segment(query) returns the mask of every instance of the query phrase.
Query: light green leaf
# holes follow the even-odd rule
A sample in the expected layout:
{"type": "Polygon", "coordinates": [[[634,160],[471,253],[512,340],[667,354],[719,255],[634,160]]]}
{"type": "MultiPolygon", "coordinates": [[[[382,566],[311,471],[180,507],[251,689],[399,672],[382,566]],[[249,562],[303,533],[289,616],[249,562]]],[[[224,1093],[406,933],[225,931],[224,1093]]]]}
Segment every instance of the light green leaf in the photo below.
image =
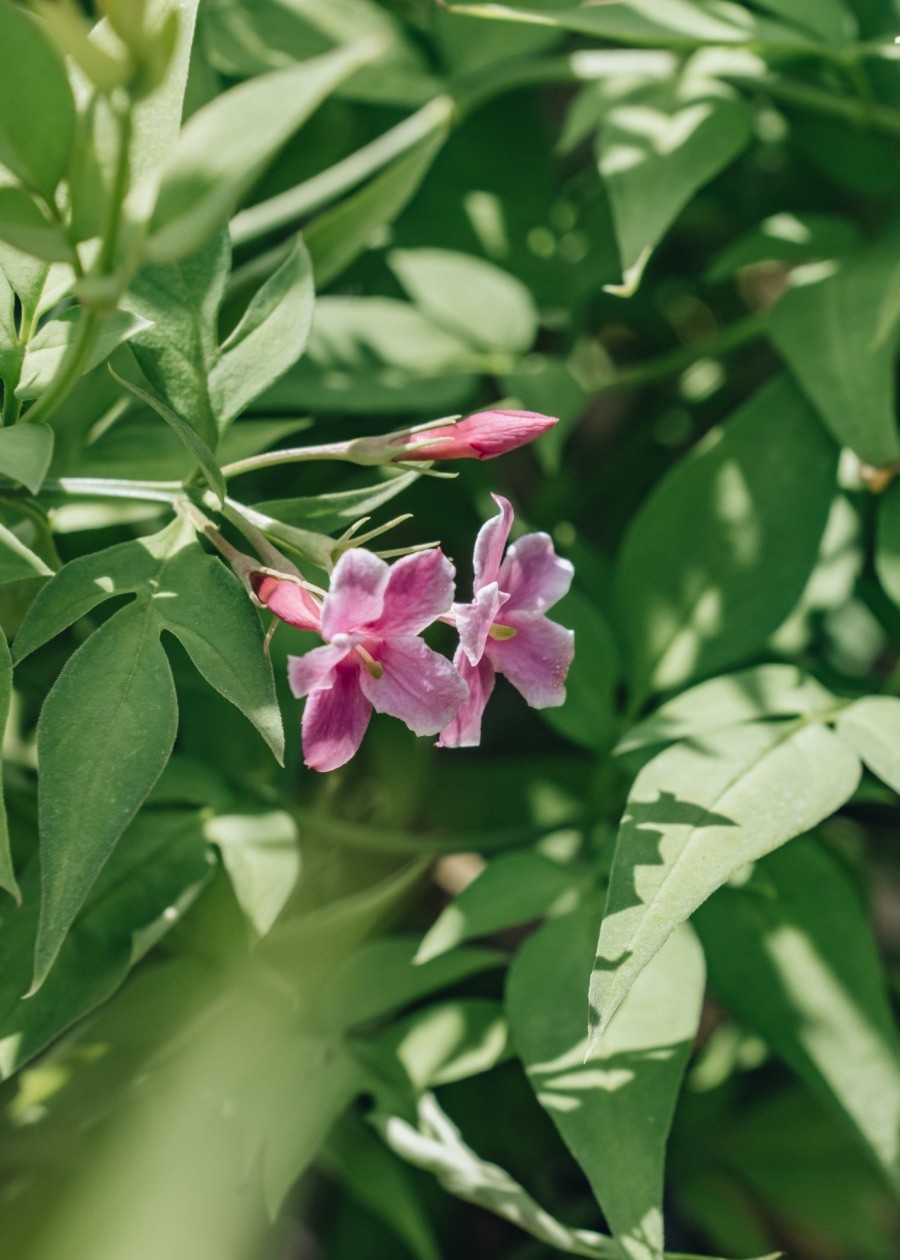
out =
{"type": "Polygon", "coordinates": [[[710,962],[710,981],[717,995],[740,1021],[763,1036],[825,1104],[840,1113],[885,1172],[897,1192],[900,1187],[900,1047],[874,939],[859,891],[835,859],[816,840],[806,837],[765,861],[752,881],[740,889],[723,889],[702,909],[697,920],[710,962]]]}
{"type": "Polygon", "coordinates": [[[517,278],[486,260],[444,249],[393,250],[388,259],[390,266],[413,302],[437,323],[483,350],[523,354],[531,348],[537,332],[538,314],[529,290],[517,278]]]}
{"type": "Polygon", "coordinates": [[[318,174],[265,201],[241,211],[231,220],[229,231],[232,243],[239,245],[296,222],[346,193],[410,150],[437,129],[445,128],[452,119],[453,104],[450,98],[442,96],[430,101],[418,111],[361,148],[318,174]]]}
{"type": "Polygon", "coordinates": [[[590,992],[590,1016],[594,1039],[602,1034],[637,977],[671,934],[714,891],[747,865],[829,817],[853,794],[860,777],[859,761],[846,745],[827,729],[800,721],[771,724],[745,724],[697,745],[678,744],[659,755],[640,772],[632,789],[618,837],[590,992]]]}
{"type": "Polygon", "coordinates": [[[209,389],[220,426],[224,427],[277,380],[301,357],[309,335],[313,319],[314,292],[310,259],[299,237],[285,260],[254,297],[239,324],[221,348],[221,354],[210,375],[209,389]]]}
{"type": "Polygon", "coordinates": [[[879,466],[900,458],[900,442],[895,414],[894,360],[900,323],[879,339],[879,320],[886,275],[897,265],[898,237],[894,231],[876,245],[836,263],[795,271],[794,284],[771,312],[769,328],[772,342],[838,442],[851,448],[866,462],[879,466]]]}
{"type": "Polygon", "coordinates": [[[12,186],[0,186],[0,238],[16,248],[43,260],[54,262],[69,262],[73,255],[72,248],[61,230],[23,189],[12,186]]]}
{"type": "Polygon", "coordinates": [[[836,727],[837,734],[863,761],[872,772],[896,792],[900,793],[900,699],[889,696],[871,696],[856,701],[846,707],[839,715],[836,727]]]}
{"type": "Polygon", "coordinates": [[[750,44],[765,42],[795,46],[798,50],[812,46],[810,39],[795,28],[759,16],[731,0],[704,0],[702,7],[691,0],[617,0],[599,5],[590,0],[563,0],[555,6],[525,5],[518,6],[495,3],[451,4],[451,11],[505,20],[533,22],[627,44],[691,48],[708,44],[750,44]]]}
{"type": "Polygon", "coordinates": [[[376,232],[397,218],[415,194],[446,139],[447,128],[443,127],[417,144],[362,189],[334,208],[315,218],[303,234],[312,259],[317,288],[324,288],[368,248],[376,232]]]}
{"type": "Polygon", "coordinates": [[[264,649],[264,637],[259,617],[239,580],[218,557],[209,555],[195,542],[181,548],[165,566],[153,595],[154,607],[163,627],[176,636],[203,677],[254,724],[281,764],[284,756],[284,737],[271,663],[264,649]]]}
{"type": "Polygon", "coordinates": [[[750,113],[747,105],[718,84],[708,81],[693,82],[686,76],[666,85],[651,85],[608,111],[598,137],[598,164],[609,194],[619,247],[626,294],[636,290],[649,255],[696,191],[738,156],[751,138],[750,113]]]}
{"type": "Polygon", "coordinates": [[[30,980],[30,965],[40,902],[38,862],[32,862],[23,880],[24,908],[5,917],[2,926],[9,962],[0,977],[0,1077],[7,1079],[80,1018],[107,999],[119,987],[134,964],[153,943],[178,924],[216,868],[203,839],[198,813],[157,809],[140,814],[127,831],[123,842],[113,853],[87,898],[86,905],[63,943],[55,966],[39,992],[22,1001],[30,980]]]}
{"type": "Polygon", "coordinates": [[[714,429],[686,458],[674,466],[633,519],[618,561],[616,592],[620,637],[629,660],[631,677],[638,692],[675,688],[700,675],[723,670],[760,648],[788,614],[803,591],[817,555],[834,495],[838,452],[795,387],[781,377],[756,394],[722,428],[714,429]],[[804,467],[804,478],[796,478],[796,467],[804,467]]]}
{"type": "Polygon", "coordinates": [[[23,318],[30,323],[51,306],[69,294],[75,278],[72,268],[65,264],[49,264],[0,241],[0,266],[22,303],[23,318]]]}
{"type": "Polygon", "coordinates": [[[300,871],[300,855],[296,825],[289,814],[282,810],[261,814],[237,814],[217,815],[205,822],[204,831],[207,839],[218,847],[238,901],[253,929],[261,938],[269,932],[296,884],[300,871]]]}
{"type": "Polygon", "coordinates": [[[133,281],[123,303],[130,310],[153,323],[136,338],[131,347],[148,381],[178,414],[187,418],[210,449],[215,452],[219,428],[209,390],[209,379],[218,355],[218,314],[229,272],[230,252],[226,238],[220,235],[199,252],[174,264],[144,266],[133,281]]]}
{"type": "MultiPolygon", "coordinates": [[[[2,776],[0,776],[0,887],[6,890],[19,902],[21,898],[12,861],[3,792],[2,776]]],[[[12,696],[13,676],[13,667],[9,648],[5,635],[0,631],[0,733],[5,730],[12,696]]]]}
{"type": "Polygon", "coordinates": [[[36,18],[9,0],[0,2],[0,45],[3,49],[3,73],[0,77],[0,160],[26,184],[36,188],[47,200],[52,200],[56,187],[66,170],[75,123],[75,105],[63,61],[36,18]]]}
{"type": "MultiPolygon", "coordinates": [[[[79,321],[85,316],[81,310],[72,308],[56,318],[48,320],[28,343],[22,366],[21,381],[16,391],[16,396],[28,400],[39,397],[46,389],[56,374],[71,344],[78,334],[79,321]]],[[[93,350],[83,369],[85,373],[104,362],[116,347],[143,332],[148,326],[146,320],[125,310],[119,310],[105,320],[93,350]]]]}
{"type": "Polygon", "coordinates": [[[484,999],[462,999],[434,1003],[397,1021],[366,1046],[364,1053],[368,1063],[371,1055],[386,1075],[396,1075],[398,1064],[414,1091],[421,1092],[429,1088],[462,1080],[490,1070],[509,1055],[510,1049],[506,1021],[500,1003],[484,999]]]}
{"type": "Polygon", "coordinates": [[[24,543],[12,529],[0,522],[0,584],[16,581],[37,576],[51,576],[53,571],[43,559],[30,547],[24,543]]]}
{"type": "Polygon", "coordinates": [[[200,249],[226,222],[240,200],[296,130],[338,85],[382,50],[376,40],[357,43],[243,83],[222,94],[191,117],[165,163],[146,248],[149,256],[158,262],[174,261],[200,249]]]}
{"type": "Polygon", "coordinates": [[[72,655],[46,699],[38,724],[39,796],[42,878],[41,914],[36,945],[33,990],[41,987],[73,921],[112,850],[161,773],[173,746],[177,725],[177,702],[171,671],[159,641],[157,622],[150,602],[139,599],[115,614],[72,655]]]}
{"type": "Polygon", "coordinates": [[[541,918],[574,888],[576,877],[572,871],[537,852],[525,851],[494,858],[475,879],[462,890],[442,912],[423,938],[415,957],[416,964],[426,963],[466,941],[541,918]]]}
{"type": "Polygon", "coordinates": [[[671,743],[682,739],[701,737],[728,727],[772,717],[825,714],[836,709],[841,702],[815,679],[791,665],[778,664],[761,666],[701,683],[664,704],[649,717],[629,730],[617,746],[616,753],[623,753],[658,743],[671,743]]]}
{"type": "Polygon", "coordinates": [[[38,493],[48,470],[52,456],[54,444],[54,432],[49,426],[39,423],[24,424],[0,430],[0,473],[24,485],[34,494],[38,493]]]}
{"type": "Polygon", "coordinates": [[[209,486],[222,504],[227,496],[227,487],[219,465],[209,448],[192,427],[159,399],[139,386],[125,379],[110,365],[109,370],[114,379],[132,394],[151,408],[168,424],[191,454],[204,476],[209,486]]]}
{"type": "Polygon", "coordinates": [[[666,1144],[684,1072],[693,1047],[702,1007],[705,973],[703,955],[691,930],[681,926],[642,973],[623,1002],[614,1024],[587,1051],[583,997],[592,973],[597,911],[591,904],[547,925],[527,941],[512,965],[507,988],[507,1007],[512,1036],[539,1102],[549,1114],[585,1174],[627,1260],[663,1260],[662,1202],[666,1144]]]}

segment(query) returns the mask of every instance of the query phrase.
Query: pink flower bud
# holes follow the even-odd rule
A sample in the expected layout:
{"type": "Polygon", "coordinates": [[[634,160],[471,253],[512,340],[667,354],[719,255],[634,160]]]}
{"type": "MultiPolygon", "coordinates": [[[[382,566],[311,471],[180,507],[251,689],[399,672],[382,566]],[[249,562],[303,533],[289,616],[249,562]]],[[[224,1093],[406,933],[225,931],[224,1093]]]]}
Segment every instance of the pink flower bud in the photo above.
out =
{"type": "Polygon", "coordinates": [[[300,629],[318,631],[320,624],[320,609],[315,600],[299,583],[259,572],[250,575],[251,586],[259,602],[281,620],[300,629]]]}
{"type": "Polygon", "coordinates": [[[395,457],[395,461],[423,461],[473,458],[482,460],[497,457],[533,441],[558,423],[557,418],[526,411],[504,410],[489,410],[471,415],[459,423],[421,430],[410,434],[402,450],[395,457]]]}

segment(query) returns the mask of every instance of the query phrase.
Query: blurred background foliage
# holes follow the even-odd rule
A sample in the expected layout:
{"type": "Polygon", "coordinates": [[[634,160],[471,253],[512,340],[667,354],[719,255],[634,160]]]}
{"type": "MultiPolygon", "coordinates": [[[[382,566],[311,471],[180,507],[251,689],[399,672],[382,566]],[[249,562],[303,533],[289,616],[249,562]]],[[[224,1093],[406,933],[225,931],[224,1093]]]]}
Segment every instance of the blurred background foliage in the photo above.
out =
{"type": "MultiPolygon", "coordinates": [[[[170,503],[65,494],[66,478],[188,479],[195,465],[176,432],[105,369],[148,383],[231,462],[278,447],[375,433],[496,404],[560,416],[542,442],[490,464],[459,465],[457,481],[338,465],[283,465],[233,478],[229,490],[269,518],[268,535],[305,564],[300,529],[338,536],[359,517],[407,513],[385,546],[440,540],[467,590],[471,541],[498,491],[514,500],[523,529],[545,529],[575,566],[575,586],[554,614],[577,633],[566,706],[538,714],[498,686],[479,750],[439,751],[378,715],[353,763],[323,778],[301,769],[298,707],[285,685],[285,659],[313,642],[281,626],[270,647],[287,742],[283,769],[244,716],[206,683],[171,633],[164,640],[180,697],[175,753],[91,889],[42,989],[27,999],[38,913],[36,719],[52,678],[121,601],[92,608],[17,664],[4,748],[8,825],[23,907],[3,901],[0,1021],[4,1248],[15,1260],[195,1260],[589,1256],[649,1260],[667,1253],[757,1257],[782,1250],[798,1260],[894,1260],[900,1247],[900,1065],[895,1019],[900,957],[900,865],[895,851],[900,725],[892,706],[826,727],[846,701],[900,692],[900,507],[894,364],[900,303],[900,91],[895,0],[690,0],[442,6],[427,0],[204,0],[180,5],[182,36],[196,22],[183,103],[188,119],[242,83],[375,39],[239,193],[227,230],[176,262],[146,263],[117,297],[125,323],[48,421],[56,439],[44,493],[1,495],[0,614],[12,638],[51,569],[163,528],[170,503]],[[625,847],[654,823],[677,833],[716,776],[743,775],[748,747],[801,714],[813,742],[729,810],[702,820],[737,856],[668,926],[713,895],[635,981],[597,1056],[583,1067],[588,982],[611,869],[610,905],[628,908],[649,855],[625,847]],[[226,379],[212,367],[260,285],[273,284],[260,339],[226,379]],[[688,689],[734,670],[753,671],[711,693],[688,689]]],[[[36,307],[17,398],[40,399],[53,375],[41,311],[66,316],[50,278],[36,307]]],[[[6,243],[0,258],[22,315],[21,256],[6,243]]],[[[47,26],[71,53],[62,6],[45,5],[47,26]]]]}

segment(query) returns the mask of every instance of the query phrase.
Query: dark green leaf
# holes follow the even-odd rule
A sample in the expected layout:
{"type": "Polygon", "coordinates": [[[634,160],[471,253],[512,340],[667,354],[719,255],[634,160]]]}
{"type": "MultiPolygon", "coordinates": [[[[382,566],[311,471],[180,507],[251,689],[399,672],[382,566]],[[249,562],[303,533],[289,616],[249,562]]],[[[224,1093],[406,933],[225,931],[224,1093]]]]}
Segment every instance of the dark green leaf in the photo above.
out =
{"type": "Polygon", "coordinates": [[[69,929],[106,860],[160,774],[171,752],[177,728],[177,701],[169,665],[158,639],[158,624],[150,603],[139,599],[115,614],[70,658],[44,704],[38,725],[39,791],[42,877],[41,915],[35,951],[34,989],[39,987],[48,974],[69,929]]]}
{"type": "MultiPolygon", "coordinates": [[[[2,777],[0,777],[0,887],[11,893],[19,901],[20,897],[11,855],[3,790],[2,777]]],[[[0,631],[0,731],[5,730],[12,696],[13,674],[13,666],[8,644],[5,635],[0,631]]]]}
{"type": "Polygon", "coordinates": [[[39,423],[24,424],[0,430],[0,473],[24,485],[34,494],[38,493],[48,470],[52,456],[54,444],[54,432],[46,425],[39,423]]]}
{"type": "Polygon", "coordinates": [[[379,483],[354,490],[341,491],[294,499],[269,500],[255,505],[255,509],[286,524],[327,532],[347,528],[364,516],[370,515],[417,481],[420,474],[414,471],[404,473],[396,472],[379,483]]]}
{"type": "Polygon", "coordinates": [[[700,675],[728,668],[759,648],[790,612],[803,590],[820,544],[834,494],[838,452],[795,387],[782,377],[758,393],[720,429],[713,430],[693,452],[673,468],[633,519],[619,559],[616,593],[620,632],[637,691],[672,689],[700,675]]]}

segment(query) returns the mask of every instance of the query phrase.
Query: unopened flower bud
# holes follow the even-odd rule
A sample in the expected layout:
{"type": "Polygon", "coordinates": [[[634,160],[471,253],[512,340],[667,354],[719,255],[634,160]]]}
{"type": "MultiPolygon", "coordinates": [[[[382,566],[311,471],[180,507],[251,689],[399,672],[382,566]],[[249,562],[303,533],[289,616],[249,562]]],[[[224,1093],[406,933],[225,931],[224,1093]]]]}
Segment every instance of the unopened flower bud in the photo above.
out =
{"type": "Polygon", "coordinates": [[[318,631],[320,624],[320,607],[309,592],[298,582],[257,571],[250,576],[250,583],[258,601],[281,620],[300,629],[318,631]]]}
{"type": "Polygon", "coordinates": [[[505,410],[489,410],[473,414],[458,423],[418,431],[410,434],[402,451],[395,456],[395,461],[423,461],[471,458],[482,460],[497,457],[533,441],[544,434],[558,422],[557,418],[527,411],[505,410]]]}

